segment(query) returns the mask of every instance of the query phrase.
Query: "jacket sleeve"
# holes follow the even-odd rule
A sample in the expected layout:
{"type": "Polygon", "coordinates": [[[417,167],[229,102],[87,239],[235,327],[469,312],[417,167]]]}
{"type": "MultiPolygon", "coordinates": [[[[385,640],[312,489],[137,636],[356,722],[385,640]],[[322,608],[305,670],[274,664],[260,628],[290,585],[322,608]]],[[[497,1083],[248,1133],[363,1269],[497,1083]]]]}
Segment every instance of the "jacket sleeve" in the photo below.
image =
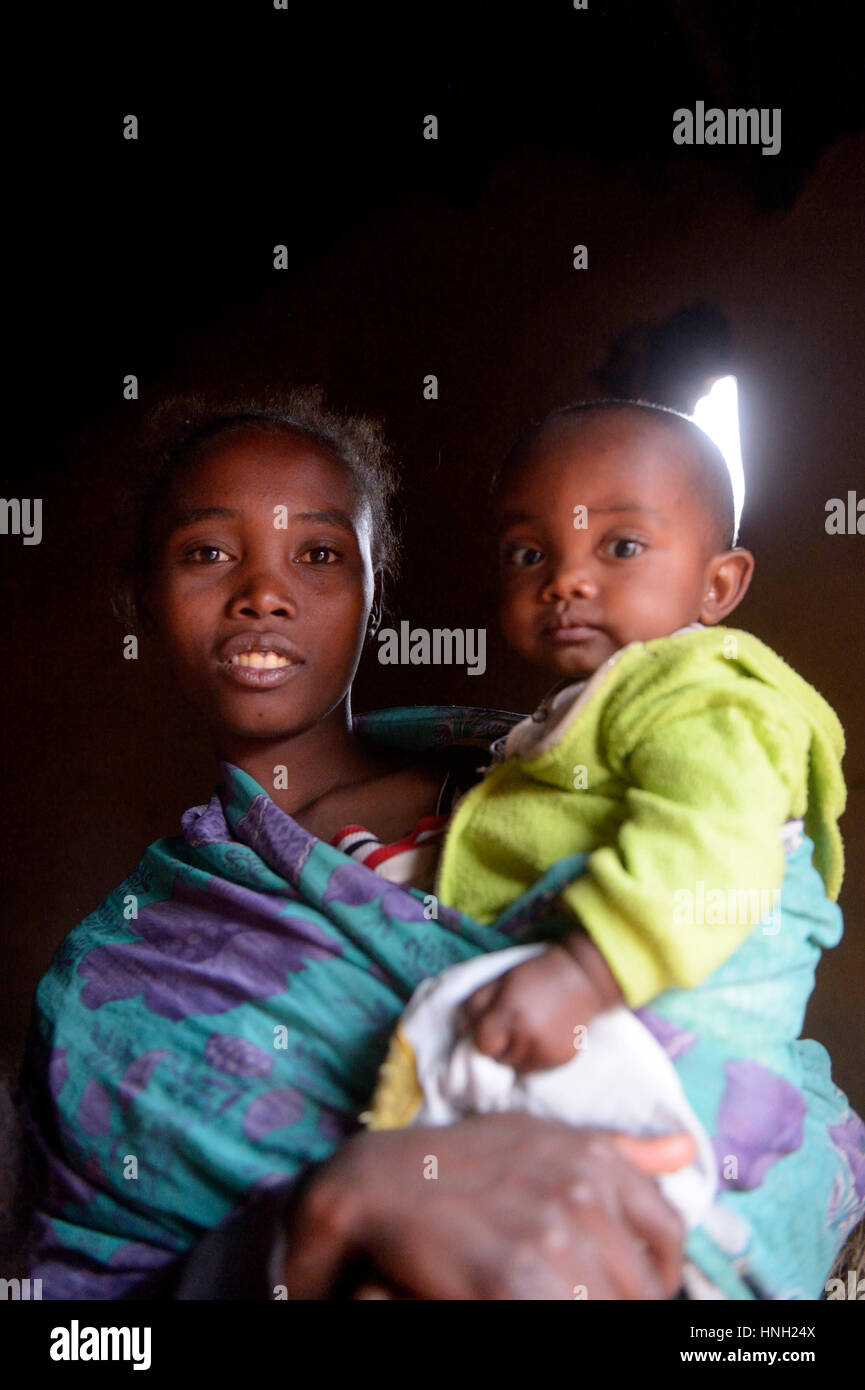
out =
{"type": "Polygon", "coordinates": [[[625,782],[624,815],[614,842],[590,854],[585,873],[563,895],[606,959],[631,1007],[639,1007],[668,987],[693,987],[721,965],[760,922],[769,939],[779,928],[779,899],[785,859],[778,830],[791,815],[801,815],[810,740],[808,721],[782,694],[757,680],[718,678],[669,691],[646,719],[641,708],[619,710],[602,731],[611,770],[625,782]]]}

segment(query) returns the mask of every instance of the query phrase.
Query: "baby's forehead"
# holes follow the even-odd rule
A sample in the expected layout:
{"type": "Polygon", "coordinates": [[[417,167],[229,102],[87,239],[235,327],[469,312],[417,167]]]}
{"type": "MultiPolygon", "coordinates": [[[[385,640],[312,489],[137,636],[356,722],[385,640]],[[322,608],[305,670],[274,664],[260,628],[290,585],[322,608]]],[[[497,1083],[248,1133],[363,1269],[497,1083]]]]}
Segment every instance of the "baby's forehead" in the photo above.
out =
{"type": "Polygon", "coordinates": [[[624,407],[620,410],[600,411],[596,413],[565,413],[552,419],[540,428],[529,448],[544,451],[550,448],[573,453],[575,462],[589,454],[625,462],[639,462],[651,457],[659,467],[668,466],[671,470],[694,456],[693,444],[673,424],[657,416],[624,407]]]}
{"type": "Polygon", "coordinates": [[[640,417],[634,413],[623,411],[584,418],[557,417],[548,423],[524,446],[505,484],[505,493],[535,485],[544,477],[549,484],[569,486],[572,479],[591,486],[593,492],[663,495],[669,503],[688,494],[699,461],[692,443],[664,422],[640,417]]]}

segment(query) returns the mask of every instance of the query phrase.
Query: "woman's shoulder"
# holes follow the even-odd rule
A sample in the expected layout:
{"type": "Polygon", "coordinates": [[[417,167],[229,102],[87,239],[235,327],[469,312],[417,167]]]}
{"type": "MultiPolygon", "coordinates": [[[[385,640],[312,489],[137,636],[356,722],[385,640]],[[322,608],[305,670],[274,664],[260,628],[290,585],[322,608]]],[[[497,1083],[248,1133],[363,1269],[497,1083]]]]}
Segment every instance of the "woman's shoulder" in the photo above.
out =
{"type": "Polygon", "coordinates": [[[60,941],[36,989],[36,1014],[43,1019],[57,1019],[74,997],[78,1001],[86,984],[88,958],[116,952],[117,948],[136,939],[138,918],[147,903],[171,896],[175,870],[188,857],[186,841],[180,836],[159,839],[149,846],[133,870],[118,884],[83,918],[60,941]]]}
{"type": "Polygon", "coordinates": [[[401,749],[422,754],[450,748],[463,747],[483,749],[506,733],[523,718],[523,714],[483,707],[431,705],[402,707],[370,711],[353,717],[353,728],[356,733],[382,746],[401,749]]]}

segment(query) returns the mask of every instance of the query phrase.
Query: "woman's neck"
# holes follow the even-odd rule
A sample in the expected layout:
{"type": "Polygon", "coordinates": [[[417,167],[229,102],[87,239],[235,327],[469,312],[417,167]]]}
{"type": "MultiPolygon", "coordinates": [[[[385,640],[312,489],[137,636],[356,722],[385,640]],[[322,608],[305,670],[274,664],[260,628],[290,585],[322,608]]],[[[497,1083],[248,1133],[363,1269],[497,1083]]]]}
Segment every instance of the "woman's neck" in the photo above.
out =
{"type": "Polygon", "coordinates": [[[254,739],[221,731],[212,738],[217,758],[240,768],[256,780],[283,811],[295,818],[334,789],[364,781],[376,775],[389,760],[352,732],[350,706],[347,698],[323,720],[311,727],[289,736],[273,739],[254,739]]]}

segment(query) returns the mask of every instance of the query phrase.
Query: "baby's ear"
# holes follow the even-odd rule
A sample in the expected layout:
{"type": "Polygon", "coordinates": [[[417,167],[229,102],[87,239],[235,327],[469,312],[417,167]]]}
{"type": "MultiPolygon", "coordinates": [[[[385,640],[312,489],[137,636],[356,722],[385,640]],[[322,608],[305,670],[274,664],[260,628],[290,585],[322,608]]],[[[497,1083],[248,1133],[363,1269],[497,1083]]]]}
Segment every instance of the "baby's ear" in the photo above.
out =
{"type": "Polygon", "coordinates": [[[714,555],[707,568],[703,604],[698,618],[703,624],[712,625],[719,623],[738,606],[747,592],[754,572],[755,562],[751,551],[739,547],[714,555]]]}

